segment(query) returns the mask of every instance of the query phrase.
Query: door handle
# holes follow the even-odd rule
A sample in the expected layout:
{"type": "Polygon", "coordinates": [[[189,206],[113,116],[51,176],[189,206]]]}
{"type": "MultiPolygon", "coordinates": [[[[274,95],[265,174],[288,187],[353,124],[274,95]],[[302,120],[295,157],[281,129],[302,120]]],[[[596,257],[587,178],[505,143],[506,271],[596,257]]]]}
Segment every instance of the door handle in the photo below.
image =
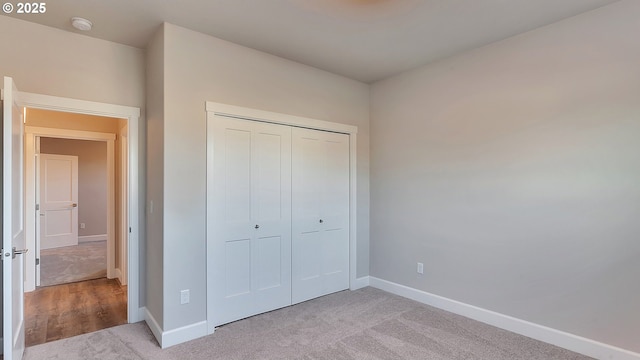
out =
{"type": "Polygon", "coordinates": [[[15,259],[18,254],[24,254],[28,252],[28,249],[25,249],[17,250],[16,247],[13,247],[12,250],[12,259],[15,259]]]}
{"type": "Polygon", "coordinates": [[[76,207],[79,205],[77,203],[73,203],[71,206],[75,208],[76,207]]]}
{"type": "Polygon", "coordinates": [[[254,228],[257,229],[259,229],[260,226],[256,224],[254,228]]]}

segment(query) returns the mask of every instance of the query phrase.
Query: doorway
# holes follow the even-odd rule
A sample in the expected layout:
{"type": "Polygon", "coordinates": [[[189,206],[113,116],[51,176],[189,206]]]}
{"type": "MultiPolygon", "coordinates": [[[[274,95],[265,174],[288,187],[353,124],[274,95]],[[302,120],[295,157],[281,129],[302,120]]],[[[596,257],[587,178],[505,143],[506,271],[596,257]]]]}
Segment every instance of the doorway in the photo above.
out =
{"type": "Polygon", "coordinates": [[[34,226],[26,238],[31,242],[34,237],[34,250],[26,259],[26,279],[25,309],[27,333],[27,346],[127,323],[127,281],[128,205],[128,145],[126,141],[128,130],[127,120],[100,116],[28,108],[25,112],[25,188],[28,208],[32,206],[36,209],[28,218],[34,226]],[[45,299],[55,299],[55,307],[51,303],[45,299]],[[82,310],[73,306],[82,303],[82,310]],[[51,321],[57,325],[52,332],[51,321]]]}
{"type": "MultiPolygon", "coordinates": [[[[83,140],[36,136],[36,164],[35,179],[37,216],[40,223],[39,229],[36,233],[36,247],[33,255],[36,259],[36,286],[41,287],[107,277],[108,250],[109,244],[108,228],[109,218],[117,215],[119,211],[116,206],[116,214],[108,216],[108,180],[114,175],[107,165],[107,145],[105,141],[83,140]]],[[[27,125],[27,131],[29,135],[32,127],[27,125]]]]}
{"type": "MultiPolygon", "coordinates": [[[[47,110],[67,113],[72,115],[76,114],[91,115],[121,119],[126,125],[121,134],[123,140],[120,147],[116,147],[114,142],[113,156],[111,160],[114,164],[117,158],[125,160],[120,162],[125,170],[121,174],[116,167],[117,178],[122,179],[119,185],[112,181],[115,195],[116,185],[120,190],[120,196],[113,196],[113,204],[123,209],[118,216],[112,216],[110,222],[115,224],[119,223],[118,227],[112,227],[111,234],[115,239],[117,228],[122,242],[114,242],[114,255],[116,250],[120,254],[118,271],[107,277],[118,277],[121,283],[127,285],[128,289],[124,295],[127,305],[125,312],[126,322],[136,322],[143,319],[139,304],[139,216],[138,163],[139,153],[138,149],[139,119],[140,112],[138,108],[43,95],[20,92],[16,98],[18,105],[34,110],[47,110]]],[[[35,250],[36,223],[38,219],[34,216],[25,216],[26,223],[25,234],[27,241],[27,246],[35,250]]],[[[35,191],[26,191],[25,214],[36,214],[35,191]]],[[[27,164],[26,171],[35,171],[35,157],[25,157],[27,164]]],[[[25,149],[32,149],[35,145],[35,136],[26,136],[25,149]]],[[[35,266],[36,258],[34,257],[31,264],[27,263],[25,268],[35,273],[35,266]]],[[[35,276],[28,276],[34,279],[27,284],[32,286],[28,290],[35,289],[35,276]]],[[[70,135],[68,130],[57,129],[66,136],[70,135]]],[[[111,256],[114,262],[118,262],[116,256],[111,256]]],[[[87,130],[75,130],[81,133],[87,130]]]]}

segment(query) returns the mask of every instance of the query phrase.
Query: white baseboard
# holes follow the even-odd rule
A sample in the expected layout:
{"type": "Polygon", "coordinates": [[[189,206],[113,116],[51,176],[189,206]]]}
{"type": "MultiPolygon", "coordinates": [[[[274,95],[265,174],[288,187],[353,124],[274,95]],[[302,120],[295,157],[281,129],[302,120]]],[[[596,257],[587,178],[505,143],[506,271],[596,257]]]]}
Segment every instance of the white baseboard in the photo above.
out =
{"type": "Polygon", "coordinates": [[[598,359],[619,360],[640,360],[640,354],[613,346],[565,332],[530,322],[447,298],[374,277],[369,277],[370,286],[404,297],[488,324],[522,335],[554,345],[579,353],[598,359]]]}
{"type": "Polygon", "coordinates": [[[127,278],[124,276],[122,271],[121,268],[115,268],[114,272],[115,278],[117,278],[121,286],[126,286],[127,284],[127,278]]]}
{"type": "Polygon", "coordinates": [[[136,323],[141,321],[145,321],[146,311],[146,307],[140,307],[132,314],[131,315],[131,322],[129,323],[136,323]]]}
{"type": "Polygon", "coordinates": [[[144,320],[158,342],[162,347],[162,329],[157,322],[153,316],[146,307],[144,307],[140,310],[144,312],[144,320]]]}
{"type": "Polygon", "coordinates": [[[350,289],[351,290],[357,290],[366,287],[370,285],[370,281],[369,276],[363,276],[365,277],[356,278],[354,283],[351,284],[350,289]]]}
{"type": "Polygon", "coordinates": [[[182,343],[202,337],[207,335],[207,322],[203,321],[168,331],[163,331],[151,313],[144,307],[145,316],[145,320],[158,342],[163,349],[182,343]]]}
{"type": "Polygon", "coordinates": [[[107,234],[101,234],[97,235],[79,236],[78,237],[78,243],[84,243],[101,241],[105,241],[108,239],[107,234]]]}
{"type": "Polygon", "coordinates": [[[199,338],[208,335],[207,328],[207,321],[202,321],[197,323],[189,325],[179,328],[167,331],[163,333],[161,347],[165,348],[199,338]]]}
{"type": "Polygon", "coordinates": [[[121,286],[123,286],[127,285],[127,284],[125,280],[127,279],[123,278],[121,269],[119,268],[115,268],[113,272],[113,278],[117,279],[121,286]]]}

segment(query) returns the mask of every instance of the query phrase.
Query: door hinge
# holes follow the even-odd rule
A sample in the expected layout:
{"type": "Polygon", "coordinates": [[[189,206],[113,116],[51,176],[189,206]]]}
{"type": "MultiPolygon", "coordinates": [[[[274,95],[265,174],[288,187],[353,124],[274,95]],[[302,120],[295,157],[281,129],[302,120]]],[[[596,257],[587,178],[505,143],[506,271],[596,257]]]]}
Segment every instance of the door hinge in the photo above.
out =
{"type": "Polygon", "coordinates": [[[36,266],[38,265],[40,265],[40,259],[38,258],[37,257],[35,262],[36,266]]]}
{"type": "Polygon", "coordinates": [[[36,210],[37,212],[40,208],[40,205],[38,204],[36,204],[36,210]]]}
{"type": "Polygon", "coordinates": [[[132,231],[132,229],[130,226],[129,228],[129,233],[133,232],[132,231]]]}

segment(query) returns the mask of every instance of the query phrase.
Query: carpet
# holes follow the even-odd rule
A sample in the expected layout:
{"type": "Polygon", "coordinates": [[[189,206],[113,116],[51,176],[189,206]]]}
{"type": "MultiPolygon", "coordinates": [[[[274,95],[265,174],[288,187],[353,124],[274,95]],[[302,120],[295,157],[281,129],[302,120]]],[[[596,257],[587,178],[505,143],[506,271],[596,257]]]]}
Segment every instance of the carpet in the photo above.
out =
{"type": "Polygon", "coordinates": [[[85,242],[78,245],[42,250],[40,256],[40,286],[48,286],[66,283],[88,280],[106,277],[106,241],[97,241],[95,242],[85,242]]]}
{"type": "Polygon", "coordinates": [[[27,348],[24,360],[49,359],[81,360],[86,359],[174,360],[193,359],[293,359],[316,360],[389,359],[456,360],[482,359],[501,360],[583,360],[591,358],[573,352],[400,297],[370,287],[354,291],[344,291],[225,325],[217,329],[214,334],[166,349],[160,349],[149,329],[144,322],[115,327],[88,334],[27,348]]]}

